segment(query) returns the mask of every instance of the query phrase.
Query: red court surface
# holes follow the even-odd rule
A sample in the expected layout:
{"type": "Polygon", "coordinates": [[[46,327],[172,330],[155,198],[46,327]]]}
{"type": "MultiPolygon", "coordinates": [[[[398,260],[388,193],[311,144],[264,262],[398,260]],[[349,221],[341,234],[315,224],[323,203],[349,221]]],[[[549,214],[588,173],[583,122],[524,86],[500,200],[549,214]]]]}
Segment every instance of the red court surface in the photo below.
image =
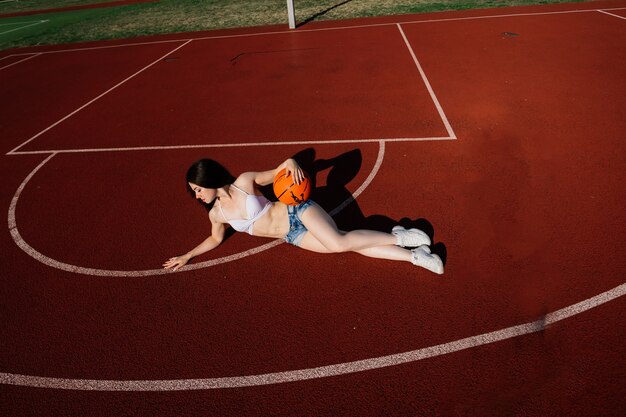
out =
{"type": "Polygon", "coordinates": [[[624,414],[624,256],[626,245],[624,173],[626,122],[626,46],[626,0],[444,13],[309,24],[291,33],[281,26],[8,51],[0,56],[2,206],[7,209],[8,227],[0,240],[4,271],[0,286],[0,409],[3,415],[241,415],[616,416],[624,414]],[[317,181],[313,198],[334,214],[340,227],[389,229],[397,223],[420,226],[433,237],[433,250],[447,260],[443,277],[409,265],[348,254],[317,255],[276,241],[237,233],[175,274],[159,269],[164,260],[191,249],[211,232],[205,212],[185,193],[184,174],[190,163],[205,156],[221,161],[234,173],[272,168],[293,154],[317,181]]]}

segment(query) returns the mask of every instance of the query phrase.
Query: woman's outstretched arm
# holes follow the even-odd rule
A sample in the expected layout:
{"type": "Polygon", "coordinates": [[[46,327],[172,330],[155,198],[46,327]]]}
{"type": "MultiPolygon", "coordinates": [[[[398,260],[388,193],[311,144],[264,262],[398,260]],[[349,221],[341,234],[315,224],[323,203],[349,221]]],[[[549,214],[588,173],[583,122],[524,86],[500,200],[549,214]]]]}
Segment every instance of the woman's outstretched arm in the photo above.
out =
{"type": "Polygon", "coordinates": [[[226,225],[217,221],[215,212],[213,210],[208,214],[212,224],[212,232],[210,236],[189,252],[183,255],[171,258],[162,265],[166,269],[172,269],[175,271],[183,266],[193,258],[209,251],[220,245],[224,238],[226,227],[226,225]]]}
{"type": "Polygon", "coordinates": [[[276,168],[271,170],[260,172],[249,172],[241,175],[244,176],[249,176],[252,181],[260,186],[268,185],[273,183],[275,177],[282,169],[286,169],[287,176],[292,175],[296,183],[300,183],[304,177],[304,173],[298,164],[293,158],[289,158],[276,168]]]}

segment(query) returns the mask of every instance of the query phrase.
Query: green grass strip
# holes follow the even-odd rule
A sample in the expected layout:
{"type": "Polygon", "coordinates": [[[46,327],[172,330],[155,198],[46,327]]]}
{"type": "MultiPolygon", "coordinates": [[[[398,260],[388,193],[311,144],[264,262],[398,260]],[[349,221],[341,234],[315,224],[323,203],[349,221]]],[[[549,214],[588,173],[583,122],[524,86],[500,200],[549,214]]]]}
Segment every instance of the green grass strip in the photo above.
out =
{"type": "MultiPolygon", "coordinates": [[[[143,3],[121,6],[42,14],[0,19],[0,34],[4,23],[24,21],[50,20],[44,24],[34,25],[0,35],[0,50],[27,46],[128,38],[146,35],[186,32],[237,27],[279,24],[287,25],[286,0],[161,0],[153,3],[143,3]]],[[[295,0],[297,22],[302,22],[414,13],[524,5],[571,2],[572,0],[466,0],[433,1],[419,0],[295,0]]],[[[34,3],[43,8],[63,7],[98,2],[91,0],[44,0],[40,2],[20,2],[32,7],[34,3]]],[[[0,8],[0,13],[9,11],[0,8]]]]}

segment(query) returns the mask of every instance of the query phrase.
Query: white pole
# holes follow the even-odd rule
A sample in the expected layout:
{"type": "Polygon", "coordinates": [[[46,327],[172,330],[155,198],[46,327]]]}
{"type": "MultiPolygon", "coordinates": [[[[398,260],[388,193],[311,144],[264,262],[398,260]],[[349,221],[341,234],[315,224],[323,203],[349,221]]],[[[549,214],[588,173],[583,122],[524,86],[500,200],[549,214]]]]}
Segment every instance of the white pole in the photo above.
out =
{"type": "Polygon", "coordinates": [[[296,25],[295,21],[294,2],[293,0],[287,0],[288,17],[289,23],[289,28],[291,29],[295,29],[296,25]]]}

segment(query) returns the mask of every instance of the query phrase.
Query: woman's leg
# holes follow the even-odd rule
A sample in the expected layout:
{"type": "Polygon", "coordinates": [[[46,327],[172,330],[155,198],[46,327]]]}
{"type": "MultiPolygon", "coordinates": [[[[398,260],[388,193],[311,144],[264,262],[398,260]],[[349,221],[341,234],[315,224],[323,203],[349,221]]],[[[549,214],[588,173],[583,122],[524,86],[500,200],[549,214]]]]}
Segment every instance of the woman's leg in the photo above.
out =
{"type": "MultiPolygon", "coordinates": [[[[348,232],[338,230],[334,220],[319,206],[314,204],[304,210],[300,216],[303,224],[308,230],[299,243],[301,248],[322,253],[353,251],[369,257],[380,258],[384,259],[409,261],[413,264],[427,269],[438,274],[443,274],[444,266],[439,256],[432,253],[427,245],[421,245],[415,249],[409,250],[396,246],[397,236],[381,232],[366,230],[359,230],[348,232]]],[[[417,240],[423,239],[419,235],[417,240]]],[[[424,234],[420,230],[418,234],[424,234]]]]}
{"type": "MultiPolygon", "coordinates": [[[[411,262],[412,258],[412,254],[409,250],[393,245],[385,245],[383,246],[378,246],[355,251],[358,253],[365,256],[375,258],[411,262]]],[[[304,249],[320,253],[331,253],[331,251],[325,246],[311,233],[307,232],[302,239],[299,246],[304,249]]]]}
{"type": "Polygon", "coordinates": [[[301,213],[301,218],[302,222],[309,232],[326,248],[331,252],[360,251],[366,249],[383,246],[395,247],[397,241],[397,237],[389,233],[367,230],[358,230],[347,232],[339,231],[333,219],[317,204],[313,204],[301,213]]]}

